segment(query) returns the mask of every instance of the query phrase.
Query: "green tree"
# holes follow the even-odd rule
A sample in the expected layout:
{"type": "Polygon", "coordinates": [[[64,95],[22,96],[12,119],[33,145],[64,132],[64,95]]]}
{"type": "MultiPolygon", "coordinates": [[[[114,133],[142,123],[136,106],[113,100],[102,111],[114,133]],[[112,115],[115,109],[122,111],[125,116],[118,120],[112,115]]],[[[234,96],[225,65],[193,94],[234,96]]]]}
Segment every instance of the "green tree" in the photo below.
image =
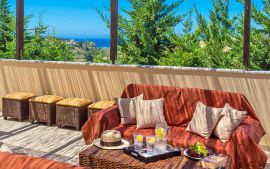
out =
{"type": "Polygon", "coordinates": [[[8,52],[9,44],[10,42],[14,42],[15,36],[15,17],[13,16],[8,3],[8,0],[0,0],[0,57],[4,58],[8,58],[8,52]]]}
{"type": "Polygon", "coordinates": [[[241,38],[244,38],[238,34],[236,27],[238,26],[239,19],[235,16],[231,18],[229,14],[229,0],[212,0],[213,8],[209,14],[209,20],[204,17],[195,7],[196,20],[198,26],[193,31],[192,28],[194,27],[192,19],[193,13],[190,14],[188,18],[183,24],[184,29],[182,34],[172,36],[172,41],[176,46],[173,52],[167,52],[167,58],[163,58],[160,63],[162,65],[188,66],[193,67],[203,67],[226,68],[243,68],[241,60],[242,56],[242,47],[240,42],[242,42],[241,38]]]}
{"type": "Polygon", "coordinates": [[[166,53],[166,57],[163,57],[159,63],[160,65],[173,66],[178,66],[199,67],[208,67],[209,65],[209,59],[204,49],[206,45],[203,41],[199,42],[198,39],[198,34],[192,30],[194,25],[193,24],[193,11],[192,9],[189,13],[189,17],[183,22],[183,33],[179,35],[175,34],[169,39],[176,45],[173,51],[174,52],[168,51],[166,53]]]}
{"type": "MultiPolygon", "coordinates": [[[[15,58],[16,54],[16,38],[13,39],[13,40],[7,43],[7,51],[5,55],[8,58],[15,58]]],[[[28,30],[27,32],[28,25],[30,21],[33,16],[31,15],[27,15],[29,16],[25,16],[24,21],[25,22],[24,25],[24,43],[26,44],[30,42],[31,38],[31,35],[28,30]]],[[[14,17],[15,19],[15,16],[14,17]]]]}
{"type": "Polygon", "coordinates": [[[229,12],[229,0],[212,0],[213,8],[210,12],[209,16],[210,20],[208,23],[206,19],[202,14],[197,11],[197,17],[198,27],[195,32],[199,35],[198,40],[202,41],[207,45],[204,49],[210,60],[210,67],[219,68],[243,68],[242,61],[242,48],[239,44],[239,39],[236,38],[238,34],[236,27],[238,23],[237,16],[230,17],[229,12]]]}
{"type": "MultiPolygon", "coordinates": [[[[147,64],[156,65],[163,56],[164,58],[164,52],[169,49],[172,49],[174,44],[170,40],[169,38],[174,31],[175,26],[180,23],[183,17],[177,14],[177,12],[183,0],[178,1],[171,3],[168,2],[168,0],[127,0],[131,6],[131,10],[122,10],[125,14],[119,16],[119,43],[121,51],[122,54],[119,59],[122,63],[137,64],[147,64]]],[[[102,17],[106,22],[109,26],[109,19],[100,11],[102,17]]]]}
{"type": "Polygon", "coordinates": [[[254,6],[253,5],[252,12],[252,16],[255,21],[258,25],[258,26],[252,29],[251,40],[251,62],[253,66],[255,65],[257,69],[270,70],[270,0],[264,0],[262,1],[264,5],[264,6],[262,10],[259,9],[254,6]]]}
{"type": "Polygon", "coordinates": [[[23,58],[25,59],[38,60],[58,60],[67,61],[74,60],[74,54],[72,50],[72,47],[63,41],[59,39],[56,38],[54,33],[50,34],[49,35],[49,31],[48,26],[43,23],[42,18],[40,15],[39,21],[36,27],[30,31],[34,31],[33,33],[29,33],[27,30],[25,45],[25,49],[23,58]]]}

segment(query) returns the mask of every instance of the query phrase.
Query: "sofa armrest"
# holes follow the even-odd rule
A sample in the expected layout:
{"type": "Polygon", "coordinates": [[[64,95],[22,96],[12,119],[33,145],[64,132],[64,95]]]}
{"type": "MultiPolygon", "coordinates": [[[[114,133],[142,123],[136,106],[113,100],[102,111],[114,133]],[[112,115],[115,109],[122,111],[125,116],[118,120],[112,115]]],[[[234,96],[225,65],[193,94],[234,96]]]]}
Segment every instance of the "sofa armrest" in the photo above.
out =
{"type": "Polygon", "coordinates": [[[266,164],[267,160],[267,156],[261,148],[260,149],[259,143],[261,139],[265,134],[265,132],[259,121],[252,118],[252,117],[248,116],[242,123],[235,131],[233,134],[232,138],[232,142],[234,147],[234,156],[235,158],[233,162],[233,168],[238,168],[240,167],[249,169],[250,168],[264,168],[266,164]]]}
{"type": "Polygon", "coordinates": [[[261,139],[266,133],[261,124],[259,121],[252,118],[248,116],[238,127],[235,132],[236,135],[243,134],[244,134],[250,138],[254,143],[259,144],[259,143],[261,139]]]}
{"type": "Polygon", "coordinates": [[[108,108],[97,112],[91,115],[87,122],[86,122],[82,128],[82,132],[84,140],[87,145],[92,143],[94,139],[99,138],[104,130],[112,129],[120,124],[120,115],[118,107],[115,105],[112,106],[108,108]]]}

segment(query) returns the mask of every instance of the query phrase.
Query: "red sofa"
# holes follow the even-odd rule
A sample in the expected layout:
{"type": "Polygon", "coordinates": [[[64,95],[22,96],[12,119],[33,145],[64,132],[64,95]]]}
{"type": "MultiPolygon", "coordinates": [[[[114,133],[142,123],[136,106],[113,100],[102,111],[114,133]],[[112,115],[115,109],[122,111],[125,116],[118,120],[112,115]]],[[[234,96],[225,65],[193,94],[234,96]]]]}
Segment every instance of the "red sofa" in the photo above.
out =
{"type": "MultiPolygon", "coordinates": [[[[144,85],[130,84],[124,91],[121,97],[126,98],[131,98],[139,95],[143,92],[144,98],[148,100],[161,98],[165,98],[164,111],[166,120],[171,129],[171,135],[168,136],[168,142],[175,146],[182,147],[186,147],[198,141],[217,152],[231,156],[233,169],[244,168],[257,169],[264,168],[267,160],[267,156],[259,146],[260,138],[266,134],[252,107],[243,94],[199,89],[182,88],[154,85],[144,85]],[[213,136],[209,139],[206,139],[186,131],[185,129],[191,120],[197,103],[199,101],[211,107],[224,107],[225,103],[229,103],[235,109],[247,111],[248,113],[246,117],[239,127],[234,132],[232,138],[229,142],[224,143],[217,138],[213,136]]],[[[83,136],[86,144],[91,144],[94,139],[99,137],[104,130],[111,129],[119,130],[124,138],[132,139],[132,134],[137,130],[135,125],[121,125],[119,111],[116,105],[104,110],[92,115],[85,124],[82,129],[83,136]]],[[[154,134],[154,129],[140,129],[139,132],[145,134],[154,134]]]]}
{"type": "Polygon", "coordinates": [[[82,169],[84,168],[80,167],[66,163],[59,162],[42,158],[31,157],[29,156],[19,155],[2,152],[0,152],[0,169],[82,169]]]}

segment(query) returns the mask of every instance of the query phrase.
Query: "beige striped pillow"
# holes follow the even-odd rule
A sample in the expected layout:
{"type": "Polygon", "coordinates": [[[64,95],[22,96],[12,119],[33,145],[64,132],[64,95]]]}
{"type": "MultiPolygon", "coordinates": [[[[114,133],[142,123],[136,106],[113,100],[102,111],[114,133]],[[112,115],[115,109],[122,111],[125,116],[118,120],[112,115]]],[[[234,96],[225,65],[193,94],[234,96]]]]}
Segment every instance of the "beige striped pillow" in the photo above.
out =
{"type": "Polygon", "coordinates": [[[121,124],[136,124],[136,119],[135,106],[133,101],[136,100],[143,100],[143,94],[142,94],[138,96],[133,98],[115,98],[115,102],[117,103],[120,113],[121,119],[121,124]]]}
{"type": "Polygon", "coordinates": [[[211,135],[221,115],[223,108],[216,108],[207,106],[200,102],[198,102],[192,119],[186,129],[188,131],[196,134],[201,136],[205,138],[209,138],[211,135]]]}
{"type": "Polygon", "coordinates": [[[134,101],[135,103],[137,122],[137,129],[144,128],[153,128],[159,123],[167,124],[165,118],[164,114],[164,110],[163,106],[164,104],[164,100],[162,97],[161,99],[151,100],[138,100],[134,101]]]}
{"type": "Polygon", "coordinates": [[[223,112],[222,110],[222,115],[215,128],[213,132],[215,136],[217,136],[221,141],[225,142],[229,141],[232,135],[234,130],[239,126],[244,119],[247,113],[246,111],[240,111],[231,107],[228,103],[224,106],[223,112]]]}

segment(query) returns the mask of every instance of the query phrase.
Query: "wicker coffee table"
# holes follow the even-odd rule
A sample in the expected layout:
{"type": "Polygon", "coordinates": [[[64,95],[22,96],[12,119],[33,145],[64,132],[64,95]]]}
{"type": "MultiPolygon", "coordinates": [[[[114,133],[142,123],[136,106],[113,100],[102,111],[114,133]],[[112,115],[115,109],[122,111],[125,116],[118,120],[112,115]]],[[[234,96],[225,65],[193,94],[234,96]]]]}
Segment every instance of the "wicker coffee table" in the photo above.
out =
{"type": "MultiPolygon", "coordinates": [[[[186,169],[201,169],[201,168],[198,162],[196,161],[191,160],[183,156],[176,156],[172,158],[169,158],[165,160],[161,160],[157,162],[146,164],[135,159],[123,153],[122,150],[104,150],[96,147],[96,146],[92,146],[80,153],[79,158],[81,167],[89,167],[99,169],[108,169],[106,168],[115,169],[159,169],[157,168],[164,169],[179,169],[177,168],[186,169]]],[[[225,168],[230,168],[230,163],[228,159],[227,164],[227,166],[229,166],[225,168]]]]}

